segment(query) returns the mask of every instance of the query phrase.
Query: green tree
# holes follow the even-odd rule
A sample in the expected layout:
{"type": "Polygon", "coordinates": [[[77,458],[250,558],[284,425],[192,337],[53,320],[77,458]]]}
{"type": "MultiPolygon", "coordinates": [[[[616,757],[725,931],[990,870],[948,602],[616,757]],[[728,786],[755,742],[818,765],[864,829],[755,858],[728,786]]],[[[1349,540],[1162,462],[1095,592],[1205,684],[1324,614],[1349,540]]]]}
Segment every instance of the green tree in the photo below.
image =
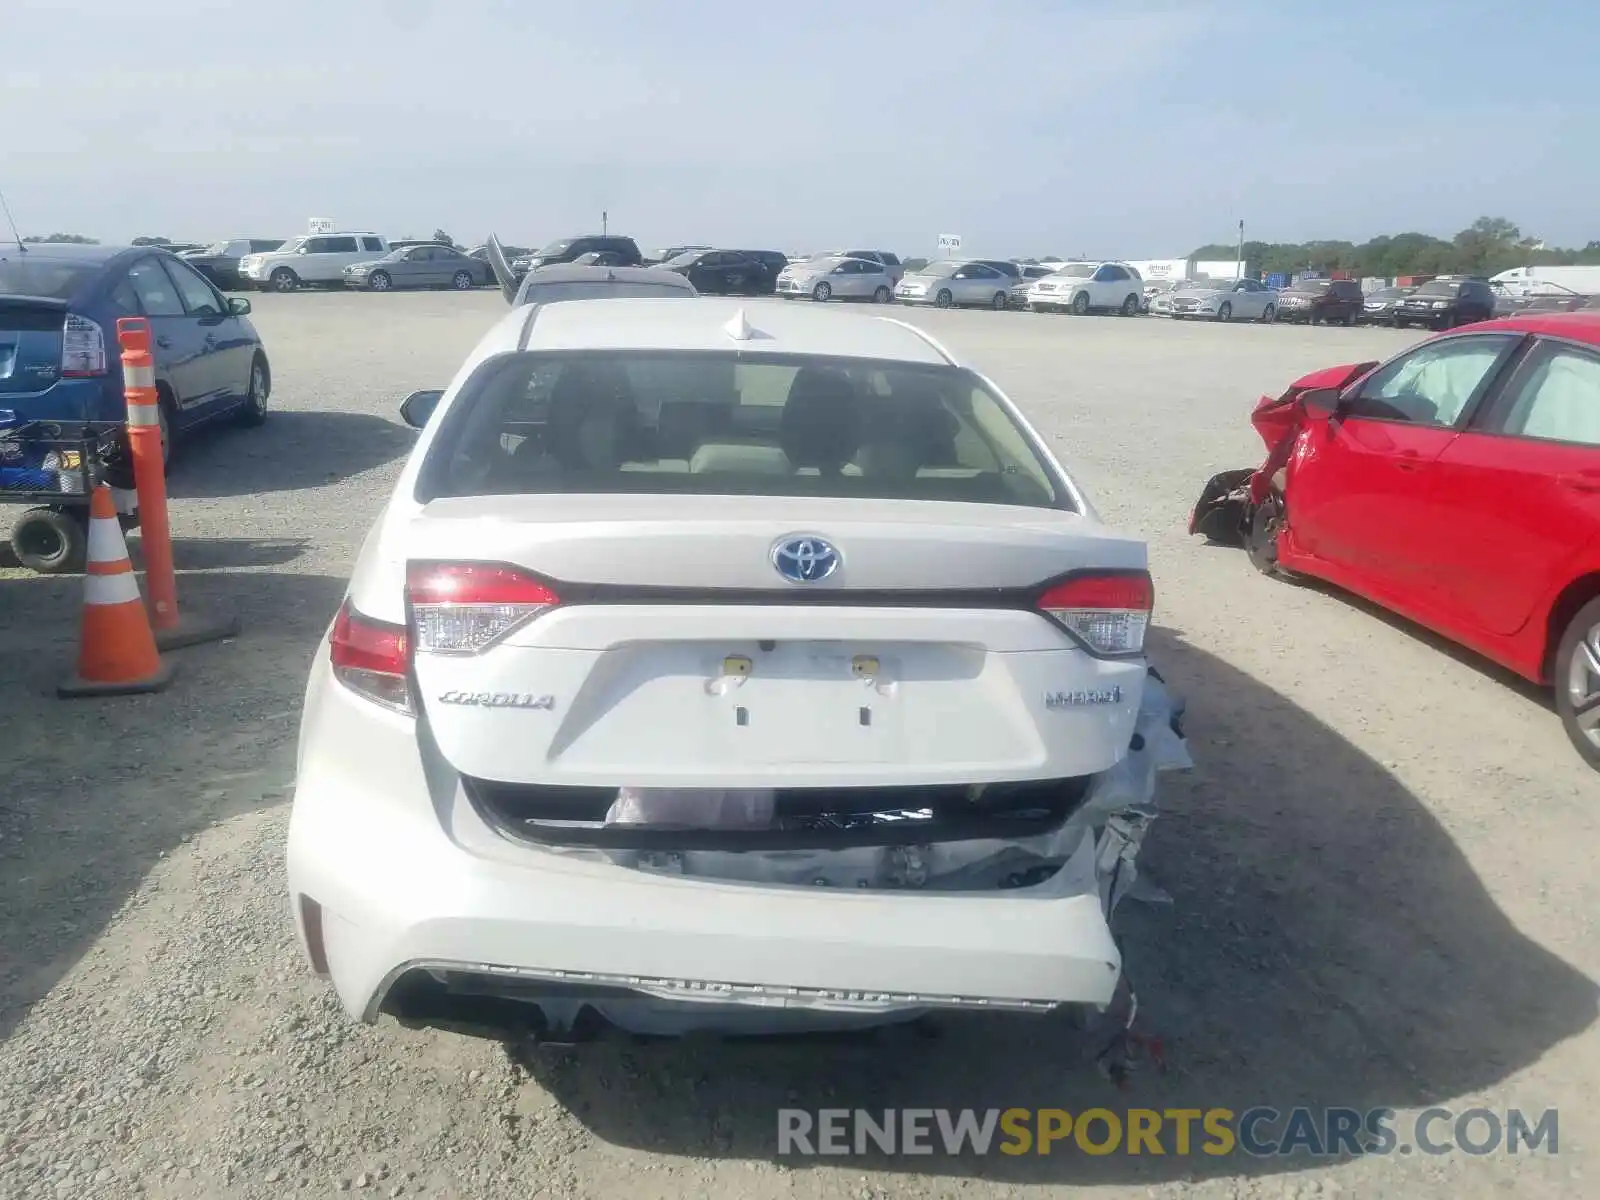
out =
{"type": "MultiPolygon", "coordinates": [[[[1600,241],[1591,241],[1581,250],[1539,247],[1537,239],[1524,238],[1519,227],[1506,218],[1484,216],[1448,240],[1416,231],[1379,235],[1359,245],[1346,241],[1316,240],[1303,243],[1245,242],[1245,261],[1261,273],[1341,270],[1360,276],[1390,277],[1414,274],[1442,274],[1453,273],[1491,275],[1511,267],[1529,265],[1600,264],[1600,241]]],[[[1190,258],[1231,260],[1237,251],[1237,243],[1215,243],[1198,248],[1190,258]]]]}
{"type": "Polygon", "coordinates": [[[23,243],[35,243],[39,244],[54,243],[93,245],[99,244],[98,239],[75,233],[61,233],[57,232],[46,236],[27,236],[23,238],[23,243]]]}

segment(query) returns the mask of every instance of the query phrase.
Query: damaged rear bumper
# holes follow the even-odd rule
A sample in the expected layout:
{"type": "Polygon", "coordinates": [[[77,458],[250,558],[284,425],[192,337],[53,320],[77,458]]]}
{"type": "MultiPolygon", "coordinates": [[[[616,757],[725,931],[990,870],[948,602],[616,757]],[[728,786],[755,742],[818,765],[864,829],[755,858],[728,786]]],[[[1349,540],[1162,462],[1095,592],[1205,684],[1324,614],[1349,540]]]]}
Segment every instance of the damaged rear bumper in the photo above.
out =
{"type": "MultiPolygon", "coordinates": [[[[1082,799],[1058,827],[1023,838],[761,850],[529,847],[486,824],[457,779],[416,764],[417,740],[395,745],[393,763],[356,779],[301,778],[290,829],[290,881],[299,933],[314,966],[330,978],[347,1012],[369,1022],[388,1012],[409,1023],[512,1036],[532,1030],[559,1037],[586,1011],[636,1033],[765,1032],[885,1023],[940,1009],[1047,1010],[1063,1004],[1108,1005],[1121,977],[1121,958],[1109,927],[1110,915],[1136,879],[1135,859],[1154,810],[1158,770],[1190,765],[1166,689],[1153,677],[1146,686],[1132,750],[1114,768],[1091,778],[1082,799]],[[408,754],[425,795],[399,807],[392,792],[408,754]]],[[[328,706],[355,702],[334,692],[328,706]]],[[[337,724],[336,710],[317,719],[337,724]]]]}

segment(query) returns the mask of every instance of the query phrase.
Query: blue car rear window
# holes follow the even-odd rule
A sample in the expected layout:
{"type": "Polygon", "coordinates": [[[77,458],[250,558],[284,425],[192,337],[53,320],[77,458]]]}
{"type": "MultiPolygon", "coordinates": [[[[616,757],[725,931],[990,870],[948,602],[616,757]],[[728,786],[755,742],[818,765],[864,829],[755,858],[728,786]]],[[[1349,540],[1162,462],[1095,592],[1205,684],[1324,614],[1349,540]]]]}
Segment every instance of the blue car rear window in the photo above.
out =
{"type": "Polygon", "coordinates": [[[86,281],[101,269],[98,264],[79,263],[19,254],[0,257],[0,296],[37,296],[63,300],[70,299],[86,281]]]}

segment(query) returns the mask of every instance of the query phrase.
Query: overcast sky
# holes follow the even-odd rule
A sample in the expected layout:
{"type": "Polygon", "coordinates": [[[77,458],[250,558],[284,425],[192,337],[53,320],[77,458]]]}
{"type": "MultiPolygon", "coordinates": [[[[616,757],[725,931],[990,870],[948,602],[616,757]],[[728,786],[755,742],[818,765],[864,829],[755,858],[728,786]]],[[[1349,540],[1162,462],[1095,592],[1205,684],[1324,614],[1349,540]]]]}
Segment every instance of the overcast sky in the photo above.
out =
{"type": "Polygon", "coordinates": [[[648,246],[699,241],[805,251],[852,242],[930,254],[938,232],[960,233],[973,254],[1168,257],[1235,236],[1241,218],[1251,239],[1364,238],[1414,228],[1447,236],[1482,214],[1502,215],[1555,244],[1600,239],[1600,93],[1593,87],[1600,4],[1579,0],[1497,3],[1472,0],[1087,3],[1071,0],[820,0],[781,4],[718,0],[0,0],[0,184],[25,235],[74,230],[114,241],[145,233],[186,240],[301,233],[312,216],[396,236],[445,230],[468,244],[492,231],[524,245],[609,225],[648,246]]]}

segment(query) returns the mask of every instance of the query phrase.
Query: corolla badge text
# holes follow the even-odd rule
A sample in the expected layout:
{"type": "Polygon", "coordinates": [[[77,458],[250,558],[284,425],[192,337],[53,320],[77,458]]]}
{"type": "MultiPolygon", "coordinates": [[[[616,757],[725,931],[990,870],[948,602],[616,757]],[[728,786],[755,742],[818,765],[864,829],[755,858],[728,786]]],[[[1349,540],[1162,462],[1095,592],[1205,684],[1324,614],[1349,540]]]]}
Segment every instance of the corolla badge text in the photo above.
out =
{"type": "Polygon", "coordinates": [[[1056,709],[1116,704],[1122,701],[1122,691],[1119,684],[1104,688],[1049,692],[1045,696],[1045,705],[1047,709],[1056,709]]]}
{"type": "Polygon", "coordinates": [[[551,711],[555,706],[555,696],[546,694],[495,692],[472,692],[457,690],[443,692],[437,699],[443,704],[494,708],[509,708],[551,711]]]}

